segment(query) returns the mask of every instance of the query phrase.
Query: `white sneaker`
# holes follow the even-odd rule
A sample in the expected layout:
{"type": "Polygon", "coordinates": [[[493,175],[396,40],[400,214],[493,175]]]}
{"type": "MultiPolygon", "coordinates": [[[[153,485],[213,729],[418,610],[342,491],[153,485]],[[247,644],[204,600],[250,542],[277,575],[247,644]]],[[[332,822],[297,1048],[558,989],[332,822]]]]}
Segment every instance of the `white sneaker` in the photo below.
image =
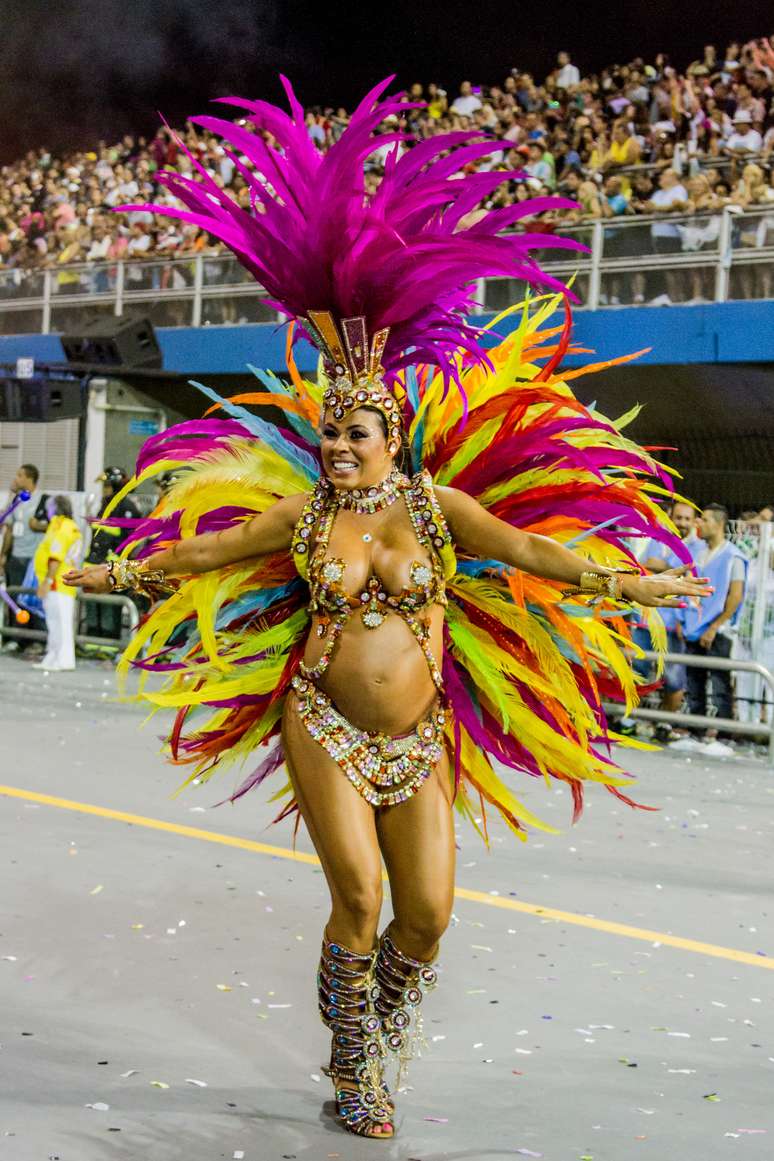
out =
{"type": "Polygon", "coordinates": [[[695,752],[705,750],[705,746],[699,739],[689,736],[667,743],[670,750],[681,752],[695,752]]]}
{"type": "Polygon", "coordinates": [[[723,757],[727,757],[734,756],[735,750],[729,745],[718,740],[714,740],[707,743],[703,748],[703,752],[708,756],[723,757]]]}
{"type": "Polygon", "coordinates": [[[649,301],[649,306],[667,306],[672,305],[672,300],[665,292],[649,301]]]}

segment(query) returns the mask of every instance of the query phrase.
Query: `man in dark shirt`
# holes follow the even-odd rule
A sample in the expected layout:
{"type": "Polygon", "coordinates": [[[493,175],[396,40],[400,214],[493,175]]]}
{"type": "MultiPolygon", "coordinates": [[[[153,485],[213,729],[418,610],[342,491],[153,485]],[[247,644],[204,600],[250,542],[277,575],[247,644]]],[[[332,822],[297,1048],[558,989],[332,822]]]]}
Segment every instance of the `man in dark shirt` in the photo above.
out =
{"type": "MultiPolygon", "coordinates": [[[[119,605],[104,603],[86,598],[86,631],[88,635],[107,639],[117,642],[121,636],[122,610],[119,605]]],[[[123,528],[107,528],[96,526],[93,530],[92,539],[87,558],[88,564],[101,564],[108,561],[128,534],[128,530],[123,528]]],[[[120,467],[106,467],[96,481],[102,483],[102,499],[96,521],[101,517],[109,503],[128,481],[127,473],[120,467]]],[[[111,513],[111,518],[136,519],[141,516],[140,510],[130,498],[124,498],[111,513]]]]}

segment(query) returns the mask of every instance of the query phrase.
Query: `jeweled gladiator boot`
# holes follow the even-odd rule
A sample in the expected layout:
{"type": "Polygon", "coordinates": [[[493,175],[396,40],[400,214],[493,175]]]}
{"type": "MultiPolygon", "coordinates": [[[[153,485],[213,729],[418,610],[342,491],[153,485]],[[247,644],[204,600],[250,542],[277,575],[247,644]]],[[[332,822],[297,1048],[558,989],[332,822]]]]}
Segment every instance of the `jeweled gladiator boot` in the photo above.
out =
{"type": "Polygon", "coordinates": [[[420,1006],[425,994],[434,988],[437,982],[437,974],[431,962],[416,960],[401,952],[387,930],[381,938],[376,961],[376,981],[378,990],[375,1001],[376,1011],[381,1018],[384,1046],[397,1057],[398,1065],[397,1086],[400,1084],[408,1063],[425,1047],[420,1006]]]}
{"type": "Polygon", "coordinates": [[[384,1051],[381,1034],[381,1021],[374,1008],[376,989],[374,978],[375,951],[369,954],[357,953],[324,937],[318,977],[319,1010],[323,1023],[332,1031],[331,1065],[323,1070],[333,1081],[339,1117],[348,1131],[376,1139],[390,1139],[393,1134],[391,1101],[383,1079],[384,1051]]]}

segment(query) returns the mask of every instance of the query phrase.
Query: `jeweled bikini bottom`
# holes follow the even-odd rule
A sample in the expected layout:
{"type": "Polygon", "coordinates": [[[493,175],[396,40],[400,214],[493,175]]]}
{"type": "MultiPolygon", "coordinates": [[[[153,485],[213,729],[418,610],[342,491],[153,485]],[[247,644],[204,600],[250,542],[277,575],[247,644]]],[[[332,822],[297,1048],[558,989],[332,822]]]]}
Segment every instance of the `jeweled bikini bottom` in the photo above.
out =
{"type": "Polygon", "coordinates": [[[292,679],[292,687],[297,697],[300,717],[312,738],[320,744],[339,766],[358,793],[374,807],[390,806],[407,800],[420,789],[440,760],[443,752],[443,731],[446,715],[437,698],[426,715],[409,734],[396,737],[360,729],[352,725],[336,708],[329,697],[308,677],[298,674],[292,679]]]}

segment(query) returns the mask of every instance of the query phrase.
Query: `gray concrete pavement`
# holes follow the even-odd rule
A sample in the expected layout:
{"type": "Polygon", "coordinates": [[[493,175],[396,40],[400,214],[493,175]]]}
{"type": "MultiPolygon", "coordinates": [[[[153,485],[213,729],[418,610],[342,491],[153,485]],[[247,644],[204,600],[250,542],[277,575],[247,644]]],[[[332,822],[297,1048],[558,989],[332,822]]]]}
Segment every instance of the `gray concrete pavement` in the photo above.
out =
{"type": "MultiPolygon", "coordinates": [[[[773,972],[761,966],[774,952],[771,861],[774,848],[774,776],[762,762],[633,753],[627,762],[639,774],[638,798],[662,806],[658,815],[633,812],[599,790],[578,827],[569,829],[567,797],[530,782],[521,793],[532,809],[564,830],[520,845],[495,826],[490,854],[473,832],[461,827],[458,883],[484,897],[459,901],[443,947],[441,984],[425,1006],[431,1054],[413,1068],[398,1107],[399,1134],[391,1144],[363,1142],[342,1134],[331,1117],[330,1090],[320,1071],[327,1039],[317,1020],[313,979],[327,899],[318,867],[0,794],[0,1157],[5,1161],[186,1161],[385,1158],[394,1161],[487,1161],[536,1155],[548,1161],[712,1161],[774,1157],[773,972]],[[539,904],[752,953],[754,965],[487,905],[487,898],[539,904]]],[[[260,790],[233,808],[208,809],[233,783],[171,797],[178,775],[156,754],[160,725],[140,727],[142,709],[112,702],[112,670],[92,663],[71,674],[46,676],[13,656],[0,655],[0,784],[284,847],[292,845],[288,825],[266,830],[273,811],[260,790]]]]}

